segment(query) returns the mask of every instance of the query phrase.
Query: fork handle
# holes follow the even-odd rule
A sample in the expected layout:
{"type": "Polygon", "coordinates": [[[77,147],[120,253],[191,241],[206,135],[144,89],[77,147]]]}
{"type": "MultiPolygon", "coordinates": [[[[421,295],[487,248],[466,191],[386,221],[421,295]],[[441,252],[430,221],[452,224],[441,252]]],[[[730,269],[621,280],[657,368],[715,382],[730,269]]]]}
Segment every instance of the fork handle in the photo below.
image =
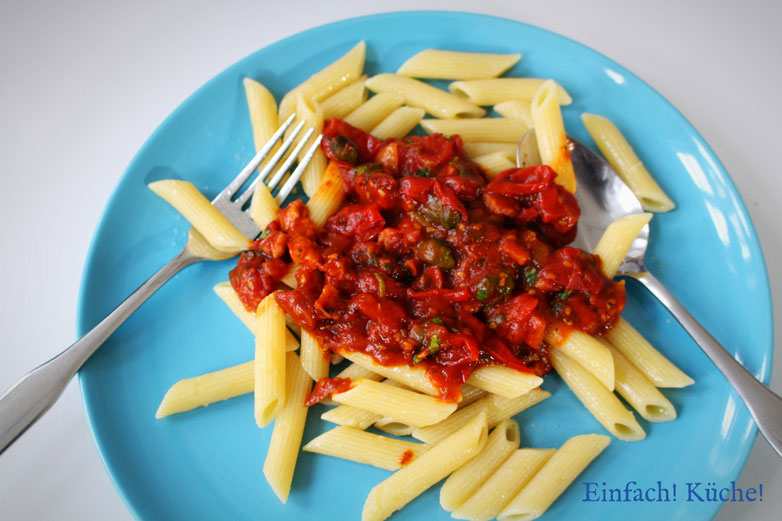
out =
{"type": "Polygon", "coordinates": [[[159,288],[174,275],[187,266],[201,260],[186,248],[151,277],[90,331],[65,350],[47,362],[27,373],[0,397],[0,455],[49,409],[59,397],[71,379],[98,347],[144,302],[159,288]]]}
{"type": "Polygon", "coordinates": [[[782,398],[760,382],[731,355],[687,310],[665,287],[659,280],[649,272],[635,277],[662,302],[722,373],[740,396],[756,423],[760,431],[780,456],[782,456],[782,398]]]}

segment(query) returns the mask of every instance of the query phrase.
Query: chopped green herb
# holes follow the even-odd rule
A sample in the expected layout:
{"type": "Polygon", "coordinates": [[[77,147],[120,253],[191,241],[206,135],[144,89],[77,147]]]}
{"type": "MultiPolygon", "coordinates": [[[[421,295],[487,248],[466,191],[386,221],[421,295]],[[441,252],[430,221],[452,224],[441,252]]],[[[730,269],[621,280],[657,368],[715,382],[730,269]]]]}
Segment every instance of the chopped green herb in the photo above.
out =
{"type": "Polygon", "coordinates": [[[262,231],[259,237],[259,240],[263,240],[267,238],[270,235],[271,231],[272,230],[266,229],[262,231]]]}
{"type": "Polygon", "coordinates": [[[416,171],[413,175],[419,177],[424,177],[429,178],[433,177],[433,175],[430,169],[426,168],[420,168],[420,169],[416,171]]]}
{"type": "Polygon", "coordinates": [[[430,354],[434,354],[438,352],[439,351],[441,347],[441,343],[439,338],[437,335],[433,335],[431,338],[429,346],[429,352],[430,354]]]}
{"type": "Polygon", "coordinates": [[[487,291],[483,289],[479,289],[476,294],[476,296],[478,300],[483,301],[487,299],[489,294],[488,291],[487,291]]]}
{"type": "Polygon", "coordinates": [[[431,323],[432,322],[438,324],[445,324],[444,320],[442,318],[438,317],[434,317],[434,318],[429,319],[431,323]]]}
{"type": "Polygon", "coordinates": [[[368,174],[370,173],[379,172],[383,170],[382,164],[376,162],[372,162],[368,163],[358,166],[355,170],[355,174],[358,175],[368,174]]]}
{"type": "Polygon", "coordinates": [[[566,300],[572,293],[572,291],[566,290],[567,291],[563,291],[557,294],[557,298],[561,300],[566,300]]]}
{"type": "Polygon", "coordinates": [[[379,273],[375,272],[373,272],[373,274],[377,280],[379,285],[379,294],[380,298],[385,297],[386,290],[386,286],[384,278],[379,273]]]}
{"type": "Polygon", "coordinates": [[[532,267],[525,270],[524,275],[526,281],[529,286],[534,286],[538,276],[538,272],[536,268],[532,267]]]}
{"type": "Polygon", "coordinates": [[[461,330],[457,328],[450,328],[450,331],[453,333],[461,333],[461,330]]]}

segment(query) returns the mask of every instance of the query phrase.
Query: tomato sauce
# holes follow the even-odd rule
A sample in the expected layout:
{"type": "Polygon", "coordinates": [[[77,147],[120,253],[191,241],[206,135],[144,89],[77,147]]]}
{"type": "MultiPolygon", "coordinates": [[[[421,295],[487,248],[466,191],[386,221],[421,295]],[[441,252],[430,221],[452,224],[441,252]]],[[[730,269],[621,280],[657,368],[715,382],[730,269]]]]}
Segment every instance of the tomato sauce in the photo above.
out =
{"type": "Polygon", "coordinates": [[[354,386],[350,378],[322,378],[317,381],[315,386],[305,400],[305,406],[311,406],[319,402],[336,394],[345,392],[349,390],[354,386]]]}
{"type": "Polygon", "coordinates": [[[320,230],[309,220],[307,208],[298,200],[283,209],[264,235],[242,254],[229,279],[248,310],[254,310],[262,298],[277,289],[291,262],[298,264],[296,290],[276,292],[277,303],[299,324],[318,339],[327,352],[364,352],[385,366],[422,366],[444,400],[459,400],[461,386],[477,367],[498,364],[543,376],[551,370],[544,333],[555,326],[560,333],[575,329],[599,336],[612,328],[625,305],[624,284],[606,278],[598,257],[567,245],[574,239],[580,210],[574,196],[555,183],[556,172],[546,166],[506,170],[489,181],[477,164],[466,158],[460,138],[438,135],[380,140],[335,118],[325,123],[322,150],[336,163],[347,187],[345,202],[320,230]]]}

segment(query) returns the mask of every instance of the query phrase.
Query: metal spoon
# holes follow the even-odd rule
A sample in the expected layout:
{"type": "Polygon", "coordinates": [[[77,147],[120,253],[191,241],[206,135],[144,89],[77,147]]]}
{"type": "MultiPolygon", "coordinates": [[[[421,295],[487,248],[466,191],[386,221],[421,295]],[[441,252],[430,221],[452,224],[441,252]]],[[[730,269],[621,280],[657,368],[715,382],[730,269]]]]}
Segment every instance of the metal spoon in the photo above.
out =
{"type": "MultiPolygon", "coordinates": [[[[760,382],[735,359],[683,306],[644,265],[643,258],[649,242],[649,228],[647,224],[641,231],[618,270],[617,275],[632,276],[646,287],[665,306],[722,373],[743,400],[759,429],[778,454],[782,457],[782,399],[760,382]]],[[[576,195],[581,211],[577,235],[574,245],[587,251],[593,251],[603,233],[610,223],[620,217],[643,212],[640,202],[629,188],[604,159],[583,144],[571,138],[572,145],[571,156],[578,184],[576,195]]],[[[521,167],[541,164],[534,130],[529,130],[522,138],[517,151],[517,164],[521,167]]]]}

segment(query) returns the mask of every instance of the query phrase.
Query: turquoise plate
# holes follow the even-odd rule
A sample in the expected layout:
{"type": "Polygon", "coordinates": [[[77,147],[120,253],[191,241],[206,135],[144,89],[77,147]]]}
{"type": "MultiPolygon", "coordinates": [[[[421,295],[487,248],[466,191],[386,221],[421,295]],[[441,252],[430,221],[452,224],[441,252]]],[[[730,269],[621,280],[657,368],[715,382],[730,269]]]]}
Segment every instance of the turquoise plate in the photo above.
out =
{"type": "MultiPolygon", "coordinates": [[[[79,332],[84,333],[185,245],[188,224],[145,186],[160,178],[185,178],[213,197],[254,153],[242,82],[245,76],[260,80],[279,96],[350,49],[360,39],[368,43],[366,71],[370,74],[395,70],[408,57],[421,49],[434,48],[524,54],[509,76],[555,77],[576,101],[564,110],[565,124],[573,137],[591,143],[578,117],[585,111],[603,114],[616,122],[678,207],[653,219],[648,265],[666,285],[751,372],[769,382],[773,336],[770,294],[762,253],[749,216],[731,180],[705,141],[675,108],[631,72],[603,56],[569,39],[514,21],[477,15],[445,12],[407,12],[350,19],[305,31],[252,54],[210,80],[170,115],[135,156],[111,198],[95,235],[84,273],[80,299],[79,332]]],[[[212,292],[214,284],[226,280],[234,261],[197,264],[179,275],[150,299],[104,345],[79,374],[91,428],[109,474],[133,515],[140,520],[358,520],[368,491],[390,473],[360,464],[305,453],[300,456],[289,501],[282,506],[265,481],[261,471],[272,428],[256,428],[250,395],[195,411],[156,421],[154,413],[167,388],[178,380],[244,362],[253,356],[253,337],[212,292]]],[[[664,391],[680,413],[677,421],[660,424],[641,422],[648,433],[647,440],[632,444],[616,440],[544,515],[547,520],[581,519],[702,520],[713,518],[721,504],[686,500],[686,482],[728,484],[739,476],[757,433],[745,407],[703,353],[655,299],[630,280],[626,316],[658,347],[697,381],[691,388],[664,391]],[[586,481],[622,487],[631,480],[645,487],[678,485],[676,501],[647,503],[584,502],[586,481]]],[[[605,431],[553,374],[544,384],[553,397],[519,416],[524,446],[556,447],[575,434],[605,431]]],[[[395,515],[394,520],[451,519],[439,504],[437,485],[395,515]]],[[[306,442],[329,427],[314,410],[303,437],[306,442]]]]}

